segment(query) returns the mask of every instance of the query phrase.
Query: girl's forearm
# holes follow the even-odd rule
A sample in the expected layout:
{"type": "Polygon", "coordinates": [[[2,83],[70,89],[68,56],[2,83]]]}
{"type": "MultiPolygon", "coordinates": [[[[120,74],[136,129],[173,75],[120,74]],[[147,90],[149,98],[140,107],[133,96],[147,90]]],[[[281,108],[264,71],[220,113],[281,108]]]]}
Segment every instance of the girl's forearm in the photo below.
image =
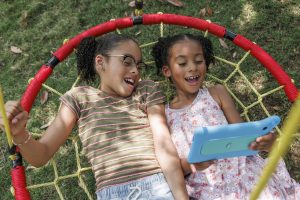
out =
{"type": "Polygon", "coordinates": [[[166,121],[164,110],[164,105],[156,105],[148,108],[148,116],[153,135],[156,156],[169,186],[175,199],[182,200],[188,199],[188,196],[185,184],[183,173],[181,167],[179,158],[175,147],[171,139],[169,130],[166,121]]]}
{"type": "MultiPolygon", "coordinates": [[[[26,143],[19,145],[18,146],[20,150],[21,154],[26,161],[32,165],[36,167],[40,167],[47,163],[51,157],[51,156],[47,154],[47,148],[46,144],[41,143],[41,142],[36,140],[31,137],[26,143]]],[[[29,133],[28,133],[26,134],[31,134],[29,133]]]]}
{"type": "Polygon", "coordinates": [[[166,179],[175,199],[181,200],[188,199],[187,190],[186,192],[186,187],[182,170],[180,164],[180,162],[177,156],[177,152],[163,151],[158,151],[157,154],[158,161],[160,165],[166,179]]]}

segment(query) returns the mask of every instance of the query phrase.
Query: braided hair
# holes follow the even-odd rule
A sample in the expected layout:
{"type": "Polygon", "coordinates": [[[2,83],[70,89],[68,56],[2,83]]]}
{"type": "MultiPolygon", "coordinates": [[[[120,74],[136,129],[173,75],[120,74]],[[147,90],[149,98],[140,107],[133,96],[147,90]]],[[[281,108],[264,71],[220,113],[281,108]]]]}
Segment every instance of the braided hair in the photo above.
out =
{"type": "Polygon", "coordinates": [[[158,75],[161,71],[163,66],[165,65],[169,65],[168,60],[170,55],[169,54],[171,47],[179,41],[186,40],[192,40],[198,42],[202,47],[205,60],[205,63],[207,67],[207,69],[209,65],[215,61],[214,56],[212,44],[210,40],[200,35],[184,34],[181,34],[177,35],[159,38],[158,43],[156,43],[152,49],[152,55],[154,58],[157,69],[158,75]]]}
{"type": "Polygon", "coordinates": [[[103,55],[107,55],[108,53],[119,45],[119,43],[127,41],[133,41],[136,43],[138,42],[129,36],[121,34],[117,34],[111,33],[112,34],[108,34],[96,39],[96,38],[92,36],[84,38],[80,43],[77,48],[76,52],[77,64],[77,68],[78,74],[81,78],[83,80],[87,82],[88,83],[95,81],[96,77],[97,77],[97,73],[95,69],[95,57],[100,54],[103,55]]]}

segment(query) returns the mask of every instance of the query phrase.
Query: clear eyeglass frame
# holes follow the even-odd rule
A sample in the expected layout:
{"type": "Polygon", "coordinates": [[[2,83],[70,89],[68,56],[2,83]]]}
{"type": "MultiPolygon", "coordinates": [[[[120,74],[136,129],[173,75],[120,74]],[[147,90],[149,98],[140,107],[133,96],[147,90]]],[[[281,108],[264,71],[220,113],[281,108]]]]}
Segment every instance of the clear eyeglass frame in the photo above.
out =
{"type": "Polygon", "coordinates": [[[103,56],[112,57],[122,57],[122,62],[124,66],[129,67],[136,67],[138,71],[144,71],[147,67],[147,63],[146,65],[143,61],[137,62],[136,62],[135,58],[133,56],[124,54],[125,55],[112,55],[108,54],[103,56]]]}

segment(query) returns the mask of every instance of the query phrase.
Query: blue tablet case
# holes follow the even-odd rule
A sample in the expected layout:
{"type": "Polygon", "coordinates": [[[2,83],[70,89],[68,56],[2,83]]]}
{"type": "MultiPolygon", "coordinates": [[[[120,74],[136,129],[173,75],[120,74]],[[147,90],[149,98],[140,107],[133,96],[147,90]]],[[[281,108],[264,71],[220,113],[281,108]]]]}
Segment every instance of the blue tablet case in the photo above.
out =
{"type": "Polygon", "coordinates": [[[278,116],[274,115],[259,121],[247,122],[224,125],[213,126],[203,127],[198,128],[194,131],[194,135],[193,140],[190,151],[188,157],[188,163],[196,163],[205,161],[210,160],[221,159],[231,157],[243,156],[256,155],[258,151],[249,150],[249,144],[253,141],[258,137],[265,134],[269,133],[275,126],[279,124],[280,120],[278,116]]]}

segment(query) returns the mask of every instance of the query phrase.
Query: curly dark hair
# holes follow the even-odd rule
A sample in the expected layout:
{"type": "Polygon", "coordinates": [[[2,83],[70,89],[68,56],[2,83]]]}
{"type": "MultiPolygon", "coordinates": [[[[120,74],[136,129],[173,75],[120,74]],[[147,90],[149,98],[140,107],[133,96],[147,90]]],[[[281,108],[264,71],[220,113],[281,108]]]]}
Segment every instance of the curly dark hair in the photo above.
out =
{"type": "Polygon", "coordinates": [[[207,69],[210,64],[215,62],[215,60],[213,51],[213,47],[211,42],[208,38],[201,36],[203,35],[182,34],[178,34],[178,35],[171,36],[159,38],[158,43],[156,43],[152,49],[152,55],[154,58],[157,69],[157,73],[160,74],[162,67],[169,64],[168,61],[170,54],[169,56],[169,51],[173,45],[177,43],[178,41],[187,40],[193,40],[197,42],[202,46],[205,60],[205,63],[207,67],[207,69]]]}
{"type": "Polygon", "coordinates": [[[88,83],[95,81],[97,74],[95,68],[95,56],[101,54],[101,55],[105,55],[107,54],[116,47],[117,47],[119,43],[126,41],[133,41],[138,44],[137,41],[129,36],[122,34],[117,34],[111,33],[100,37],[96,39],[96,38],[92,36],[82,39],[76,50],[77,66],[78,75],[80,75],[81,79],[82,79],[88,83]]]}

